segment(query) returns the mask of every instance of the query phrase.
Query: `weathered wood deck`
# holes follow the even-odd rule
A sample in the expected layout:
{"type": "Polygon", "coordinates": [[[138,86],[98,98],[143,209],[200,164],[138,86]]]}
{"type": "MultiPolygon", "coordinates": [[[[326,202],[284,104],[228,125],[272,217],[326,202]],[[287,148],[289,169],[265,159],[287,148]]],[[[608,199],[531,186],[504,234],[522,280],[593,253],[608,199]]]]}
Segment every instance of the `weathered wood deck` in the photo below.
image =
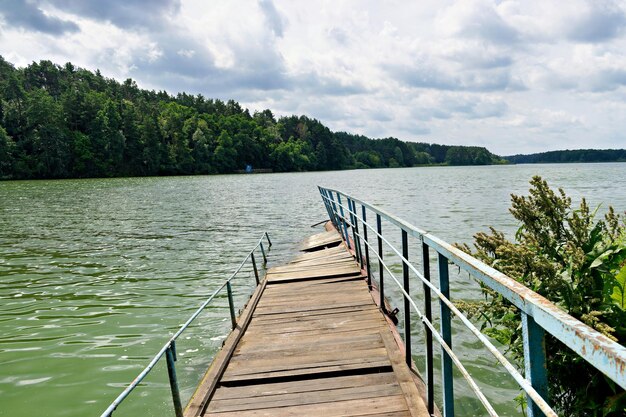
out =
{"type": "Polygon", "coordinates": [[[258,287],[239,319],[237,328],[229,336],[185,411],[185,417],[212,416],[216,417],[247,416],[428,416],[426,408],[388,322],[375,304],[358,265],[335,230],[312,236],[301,245],[304,253],[285,265],[270,269],[265,280],[258,287]]]}

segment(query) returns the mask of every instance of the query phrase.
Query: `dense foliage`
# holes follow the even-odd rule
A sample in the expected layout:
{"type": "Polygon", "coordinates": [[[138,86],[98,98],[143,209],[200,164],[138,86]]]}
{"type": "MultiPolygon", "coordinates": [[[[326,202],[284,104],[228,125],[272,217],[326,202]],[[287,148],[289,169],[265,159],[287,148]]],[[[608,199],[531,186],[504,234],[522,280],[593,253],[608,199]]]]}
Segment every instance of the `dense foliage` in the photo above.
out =
{"type": "Polygon", "coordinates": [[[17,69],[0,56],[0,178],[56,178],[226,173],[244,169],[247,165],[280,171],[324,170],[375,167],[402,167],[435,163],[460,164],[487,164],[499,160],[484,148],[472,147],[455,147],[404,142],[394,138],[374,140],[361,136],[333,132],[318,121],[304,116],[292,116],[276,119],[270,110],[251,113],[232,100],[227,102],[181,93],[174,97],[163,91],[158,92],[139,89],[134,81],[129,79],[121,83],[86,70],[74,67],[70,62],[61,67],[47,60],[17,69]]]}
{"type": "Polygon", "coordinates": [[[505,159],[512,163],[565,163],[588,162],[626,162],[626,149],[582,149],[578,150],[563,150],[532,154],[507,156],[505,159]]]}
{"type": "MultiPolygon", "coordinates": [[[[610,208],[604,219],[596,220],[584,198],[578,208],[572,208],[571,199],[560,189],[556,193],[539,177],[533,177],[529,196],[512,196],[511,214],[522,223],[514,242],[507,240],[503,234],[492,228],[490,233],[478,233],[475,238],[473,255],[545,297],[570,314],[611,339],[622,344],[626,344],[626,226],[623,219],[610,208]]],[[[626,394],[584,360],[551,336],[546,336],[546,347],[550,401],[561,416],[622,416],[626,410],[626,394]]],[[[523,353],[520,315],[516,308],[497,293],[483,286],[487,301],[477,304],[468,303],[462,306],[467,311],[484,319],[484,331],[509,347],[519,366],[523,370],[523,353]]],[[[466,245],[466,252],[473,252],[466,245]]]]}

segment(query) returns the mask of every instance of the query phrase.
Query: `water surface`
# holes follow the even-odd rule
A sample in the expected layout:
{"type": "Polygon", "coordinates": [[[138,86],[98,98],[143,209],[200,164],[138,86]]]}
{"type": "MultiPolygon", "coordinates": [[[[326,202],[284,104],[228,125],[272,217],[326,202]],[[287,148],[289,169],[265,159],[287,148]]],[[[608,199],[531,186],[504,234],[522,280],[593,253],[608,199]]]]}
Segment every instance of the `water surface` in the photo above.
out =
{"type": "MultiPolygon", "coordinates": [[[[538,174],[567,191],[575,201],[586,195],[592,206],[611,204],[621,212],[626,208],[626,164],[531,165],[475,167],[439,167],[286,174],[0,182],[0,416],[98,416],[186,318],[229,274],[265,230],[273,242],[269,264],[282,262],[304,237],[316,231],[309,226],[326,218],[316,187],[321,185],[341,190],[379,206],[451,242],[470,242],[473,234],[492,225],[512,235],[518,225],[508,213],[511,193],[526,193],[531,175],[538,174]]],[[[223,296],[180,341],[178,369],[184,401],[190,396],[207,363],[227,334],[230,321],[223,296]]],[[[471,372],[480,382],[503,415],[519,415],[511,400],[518,392],[510,378],[493,373],[494,361],[462,330],[454,337],[471,372]]],[[[165,368],[161,365],[114,415],[166,415],[171,408],[165,368]]],[[[458,415],[483,415],[481,409],[461,380],[456,383],[458,415]]],[[[249,267],[236,282],[237,302],[243,303],[255,283],[249,267]]],[[[479,296],[476,285],[465,277],[457,276],[454,297],[473,298],[479,296]]],[[[423,363],[420,351],[420,326],[414,325],[417,364],[423,363]]]]}

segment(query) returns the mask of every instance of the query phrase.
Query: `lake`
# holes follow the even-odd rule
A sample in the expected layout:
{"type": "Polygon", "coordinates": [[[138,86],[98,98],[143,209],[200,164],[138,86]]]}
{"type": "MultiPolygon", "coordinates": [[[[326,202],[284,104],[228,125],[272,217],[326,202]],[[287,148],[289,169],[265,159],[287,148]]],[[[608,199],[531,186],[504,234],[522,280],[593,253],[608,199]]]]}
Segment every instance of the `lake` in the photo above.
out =
{"type": "MultiPolygon", "coordinates": [[[[281,263],[304,237],[319,230],[309,227],[325,219],[326,215],[316,185],[339,189],[378,206],[450,242],[471,242],[472,235],[492,225],[512,236],[518,225],[508,212],[511,193],[525,194],[532,175],[541,174],[553,187],[562,186],[575,202],[585,195],[592,207],[602,203],[601,212],[609,204],[622,213],[626,208],[626,163],[600,164],[532,165],[471,167],[439,167],[280,174],[0,182],[0,416],[98,416],[147,363],[168,338],[237,265],[265,230],[274,242],[269,255],[270,265],[281,263]]],[[[178,342],[179,360],[177,366],[184,402],[190,397],[209,360],[222,343],[230,324],[225,296],[220,298],[178,342]]],[[[502,415],[519,415],[512,400],[519,392],[510,378],[494,371],[495,363],[472,338],[459,331],[454,347],[461,349],[469,370],[479,381],[502,415]]],[[[160,364],[114,415],[169,415],[171,404],[165,366],[160,364]]],[[[482,409],[461,379],[454,388],[458,394],[457,415],[483,415],[482,409]]],[[[480,295],[477,285],[461,274],[455,278],[453,297],[474,299],[480,295]]],[[[241,306],[254,287],[254,278],[249,268],[235,282],[236,300],[241,306]]],[[[413,328],[416,362],[421,365],[421,326],[413,328]]]]}

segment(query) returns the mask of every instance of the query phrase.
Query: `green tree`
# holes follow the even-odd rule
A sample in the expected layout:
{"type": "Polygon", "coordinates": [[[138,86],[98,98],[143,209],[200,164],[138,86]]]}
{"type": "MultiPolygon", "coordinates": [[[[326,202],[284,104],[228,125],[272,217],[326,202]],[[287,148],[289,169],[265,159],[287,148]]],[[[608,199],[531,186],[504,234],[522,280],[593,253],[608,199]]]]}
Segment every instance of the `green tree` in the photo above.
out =
{"type": "Polygon", "coordinates": [[[92,176],[96,175],[96,161],[92,149],[91,140],[89,136],[79,131],[74,131],[72,134],[73,138],[72,143],[73,167],[73,176],[79,178],[92,176]]]}
{"type": "Polygon", "coordinates": [[[11,178],[13,173],[13,166],[14,160],[13,152],[14,144],[12,140],[8,135],[5,130],[1,125],[0,128],[0,179],[7,178],[11,178]]]}
{"type": "Polygon", "coordinates": [[[228,173],[234,171],[236,168],[236,162],[237,154],[234,148],[233,141],[229,134],[225,131],[222,131],[217,141],[217,145],[214,152],[214,163],[219,173],[228,173]]]}
{"type": "Polygon", "coordinates": [[[26,129],[21,141],[16,144],[22,152],[22,163],[32,166],[31,174],[35,177],[48,178],[59,178],[67,176],[69,173],[67,165],[69,152],[66,130],[63,123],[62,107],[44,90],[36,89],[29,92],[27,96],[27,105],[25,113],[26,129]]]}
{"type": "Polygon", "coordinates": [[[193,149],[192,153],[196,166],[195,171],[196,173],[207,174],[212,172],[211,162],[212,158],[212,152],[211,152],[209,140],[201,127],[198,126],[192,136],[193,149]]]}

